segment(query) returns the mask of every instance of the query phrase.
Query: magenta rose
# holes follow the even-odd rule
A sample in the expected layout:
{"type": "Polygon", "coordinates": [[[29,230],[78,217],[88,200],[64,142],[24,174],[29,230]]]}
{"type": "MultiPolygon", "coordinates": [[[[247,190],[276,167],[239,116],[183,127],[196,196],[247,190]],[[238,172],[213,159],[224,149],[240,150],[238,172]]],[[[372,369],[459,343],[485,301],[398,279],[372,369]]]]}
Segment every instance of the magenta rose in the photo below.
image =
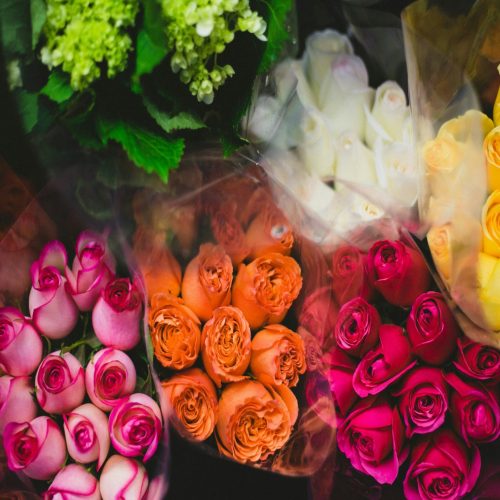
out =
{"type": "Polygon", "coordinates": [[[379,484],[393,484],[398,474],[399,468],[409,454],[405,439],[404,427],[397,409],[391,407],[386,399],[371,397],[360,401],[356,404],[339,427],[337,436],[339,449],[347,456],[354,468],[373,477],[379,484]]]}
{"type": "Polygon", "coordinates": [[[52,339],[59,339],[68,335],[74,328],[78,320],[78,309],[66,286],[66,278],[62,275],[67,263],[67,255],[64,246],[58,241],[52,241],[42,249],[39,259],[33,263],[30,270],[31,274],[32,286],[29,297],[29,310],[34,324],[38,331],[52,339]]]}
{"type": "Polygon", "coordinates": [[[110,445],[110,440],[108,428],[108,419],[105,413],[92,404],[88,403],[76,408],[69,413],[63,415],[64,423],[64,430],[68,452],[71,457],[78,463],[86,464],[97,461],[97,471],[101,468],[108,454],[110,445]]]}
{"type": "Polygon", "coordinates": [[[76,253],[71,270],[66,266],[66,274],[69,290],[80,311],[90,311],[94,306],[99,297],[100,293],[105,287],[114,277],[114,262],[106,243],[106,238],[90,231],[83,231],[79,236],[77,240],[75,252],[76,253]]]}
{"type": "Polygon", "coordinates": [[[427,367],[417,367],[406,375],[401,381],[399,389],[392,394],[398,398],[398,407],[406,429],[406,435],[409,439],[415,434],[421,434],[433,432],[444,423],[448,406],[448,388],[442,374],[441,370],[437,368],[427,367]]]}
{"type": "Polygon", "coordinates": [[[495,441],[500,435],[500,405],[498,388],[488,388],[478,383],[466,382],[461,379],[454,373],[449,373],[444,377],[453,390],[450,397],[450,412],[454,428],[463,438],[468,446],[471,442],[484,443],[495,441]]]}
{"type": "Polygon", "coordinates": [[[101,500],[99,484],[96,478],[82,466],[77,464],[69,464],[60,471],[55,477],[47,490],[43,495],[43,500],[101,500]]]}
{"type": "Polygon", "coordinates": [[[380,341],[378,345],[366,353],[359,363],[353,375],[353,388],[360,397],[377,394],[393,383],[415,366],[416,362],[413,358],[409,342],[404,333],[403,329],[394,325],[382,325],[379,329],[379,337],[380,341]]]}
{"type": "Polygon", "coordinates": [[[103,291],[94,308],[92,314],[92,322],[95,333],[97,337],[105,346],[123,350],[129,350],[136,346],[140,340],[139,321],[140,323],[142,305],[139,293],[135,285],[131,283],[128,278],[121,278],[110,281],[103,291]]]}
{"type": "Polygon", "coordinates": [[[432,291],[421,294],[414,302],[406,325],[409,338],[415,355],[428,364],[439,366],[445,363],[452,355],[456,348],[456,343],[459,332],[459,328],[453,315],[446,303],[441,293],[432,291]]]}
{"type": "Polygon", "coordinates": [[[134,364],[127,354],[119,350],[111,348],[105,348],[96,353],[87,365],[85,372],[85,382],[88,395],[91,400],[96,406],[105,411],[109,411],[119,403],[120,399],[134,393],[136,382],[136,370],[134,364]]]}
{"type": "Polygon", "coordinates": [[[13,377],[6,375],[0,377],[0,436],[1,436],[7,424],[11,422],[21,422],[30,421],[36,417],[37,413],[37,407],[33,397],[33,388],[28,377],[13,377]]]}
{"type": "Polygon", "coordinates": [[[84,371],[78,359],[69,352],[61,355],[59,350],[45,357],[39,367],[35,379],[36,395],[38,402],[44,411],[51,414],[60,414],[69,412],[81,404],[85,396],[85,390],[84,371]]]}
{"type": "Polygon", "coordinates": [[[66,459],[66,448],[64,438],[56,422],[48,417],[40,416],[29,422],[19,423],[12,422],[7,425],[4,431],[4,444],[9,469],[15,472],[22,471],[31,479],[47,480],[54,476],[62,467],[66,459]]]}
{"type": "Polygon", "coordinates": [[[121,454],[128,457],[142,456],[144,461],[149,460],[154,454],[157,448],[161,436],[162,426],[162,419],[160,409],[157,403],[147,395],[139,393],[135,393],[121,401],[119,405],[112,409],[109,419],[109,430],[113,447],[121,454]]]}
{"type": "Polygon", "coordinates": [[[366,262],[366,255],[361,253],[357,247],[346,245],[338,248],[332,255],[330,272],[333,292],[338,304],[341,305],[359,296],[369,301],[373,294],[373,289],[367,275],[366,262]]]}
{"type": "Polygon", "coordinates": [[[337,345],[351,355],[357,357],[361,357],[368,351],[375,346],[378,340],[378,332],[381,324],[381,320],[376,308],[369,304],[362,297],[356,297],[343,305],[339,312],[335,329],[335,337],[337,345]]]}
{"type": "Polygon", "coordinates": [[[475,379],[486,382],[490,381],[493,383],[500,381],[500,351],[492,347],[477,343],[462,335],[457,341],[458,349],[456,359],[453,363],[458,370],[464,374],[475,379]]]}
{"type": "Polygon", "coordinates": [[[5,372],[14,376],[22,376],[29,375],[36,370],[42,358],[43,344],[40,336],[31,324],[30,320],[26,319],[22,313],[16,309],[11,307],[0,308],[0,368],[5,372]]]}
{"type": "Polygon", "coordinates": [[[428,290],[430,283],[430,275],[424,259],[419,251],[408,246],[399,241],[379,241],[372,246],[369,252],[367,264],[371,280],[376,290],[378,290],[389,303],[402,307],[410,306],[418,295],[428,290]]]}
{"type": "Polygon", "coordinates": [[[99,483],[102,500],[110,500],[135,498],[144,499],[147,491],[149,482],[147,473],[142,463],[136,460],[124,457],[120,455],[114,455],[109,458],[105,464],[101,474],[99,483]]]}
{"type": "Polygon", "coordinates": [[[436,499],[457,500],[464,497],[474,486],[478,478],[481,466],[481,459],[477,446],[466,447],[462,440],[449,429],[443,428],[434,433],[419,437],[415,442],[412,448],[410,463],[404,482],[404,490],[405,498],[409,500],[436,499]]]}

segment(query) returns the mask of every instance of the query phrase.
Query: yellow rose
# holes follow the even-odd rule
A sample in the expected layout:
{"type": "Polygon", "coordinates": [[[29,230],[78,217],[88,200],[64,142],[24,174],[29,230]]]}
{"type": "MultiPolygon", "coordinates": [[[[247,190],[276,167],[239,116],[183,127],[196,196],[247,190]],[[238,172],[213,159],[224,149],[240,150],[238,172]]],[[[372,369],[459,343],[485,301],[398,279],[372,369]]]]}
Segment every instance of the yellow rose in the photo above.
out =
{"type": "MultiPolygon", "coordinates": [[[[495,126],[500,126],[500,86],[499,88],[494,105],[493,110],[493,117],[495,126]]],[[[500,71],[500,64],[499,66],[499,73],[500,71]]]]}
{"type": "Polygon", "coordinates": [[[483,148],[487,163],[488,185],[489,193],[500,188],[500,126],[493,128],[484,139],[483,148]]]}
{"type": "Polygon", "coordinates": [[[474,137],[477,133],[480,138],[483,138],[487,135],[494,126],[493,121],[488,116],[481,112],[476,110],[469,110],[464,114],[456,118],[449,120],[442,125],[438,133],[438,136],[444,133],[448,133],[454,136],[455,139],[461,142],[466,142],[471,136],[474,137]]]}
{"type": "Polygon", "coordinates": [[[463,157],[463,153],[461,149],[461,144],[455,140],[455,137],[449,133],[446,132],[438,134],[436,138],[428,142],[424,147],[423,155],[427,168],[428,173],[431,175],[438,172],[452,172],[460,163],[463,157]]]}
{"type": "Polygon", "coordinates": [[[495,331],[500,330],[500,270],[499,259],[481,252],[478,261],[478,274],[480,301],[484,316],[490,328],[495,331]]]}
{"type": "Polygon", "coordinates": [[[432,227],[427,235],[427,239],[434,263],[441,276],[445,281],[449,281],[451,276],[451,267],[452,263],[451,256],[451,238],[450,225],[446,224],[441,226],[432,227]]]}
{"type": "Polygon", "coordinates": [[[483,249],[486,254],[498,257],[500,257],[500,190],[495,190],[490,195],[486,201],[482,211],[482,218],[481,222],[483,231],[483,249]]]}

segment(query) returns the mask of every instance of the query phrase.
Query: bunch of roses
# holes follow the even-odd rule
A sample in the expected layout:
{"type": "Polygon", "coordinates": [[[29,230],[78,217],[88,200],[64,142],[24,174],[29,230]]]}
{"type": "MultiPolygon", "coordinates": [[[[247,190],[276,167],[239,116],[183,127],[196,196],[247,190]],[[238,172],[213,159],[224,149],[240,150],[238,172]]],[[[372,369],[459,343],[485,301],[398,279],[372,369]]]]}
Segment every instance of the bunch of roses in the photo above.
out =
{"type": "MultiPolygon", "coordinates": [[[[156,246],[154,234],[144,240],[146,230],[139,226],[135,235],[134,250],[150,299],[149,323],[152,342],[165,397],[175,416],[174,423],[179,432],[196,441],[205,441],[213,435],[220,452],[241,462],[255,462],[264,460],[283,447],[288,440],[298,415],[298,401],[290,388],[295,387],[306,368],[304,346],[300,336],[282,324],[302,285],[301,268],[290,255],[294,241],[290,225],[264,192],[257,189],[243,197],[247,202],[244,209],[233,199],[223,199],[225,192],[234,193],[234,189],[220,189],[214,199],[205,200],[206,212],[215,242],[202,242],[196,256],[189,261],[182,272],[179,263],[165,246],[162,234],[156,246]],[[151,255],[164,264],[158,270],[161,281],[149,271],[154,267],[151,255]]],[[[235,183],[236,191],[244,189],[245,182],[238,179],[235,183]]]]}
{"type": "Polygon", "coordinates": [[[78,238],[75,257],[71,269],[67,264],[67,252],[58,240],[48,243],[31,267],[32,285],[29,296],[30,318],[14,307],[0,308],[0,367],[3,374],[0,378],[0,432],[9,469],[43,482],[39,488],[48,488],[43,498],[57,498],[75,495],[87,499],[143,499],[148,487],[148,475],[143,464],[155,454],[162,434],[162,417],[159,406],[150,396],[136,391],[137,374],[134,362],[124,351],[134,348],[140,341],[139,322],[143,305],[138,291],[128,278],[115,278],[114,264],[104,237],[85,230],[78,238]],[[81,315],[84,325],[90,318],[95,337],[77,327],[81,315]],[[49,353],[44,355],[43,338],[47,339],[49,353]],[[56,344],[60,348],[51,352],[51,344],[56,344]],[[75,342],[67,347],[63,344],[69,340],[75,342]],[[85,345],[92,349],[86,356],[85,345]]]}
{"type": "Polygon", "coordinates": [[[493,348],[475,343],[461,335],[453,315],[439,292],[429,291],[431,279],[424,260],[419,252],[402,241],[378,241],[365,255],[353,246],[340,247],[334,254],[330,271],[333,286],[316,291],[316,300],[305,302],[301,317],[301,326],[314,334],[323,316],[323,330],[318,330],[326,347],[323,361],[327,370],[327,377],[338,411],[338,446],[356,469],[373,477],[381,484],[394,482],[404,461],[410,456],[404,483],[405,498],[460,498],[471,490],[478,478],[481,462],[477,444],[494,442],[500,435],[500,353],[493,348]]]}

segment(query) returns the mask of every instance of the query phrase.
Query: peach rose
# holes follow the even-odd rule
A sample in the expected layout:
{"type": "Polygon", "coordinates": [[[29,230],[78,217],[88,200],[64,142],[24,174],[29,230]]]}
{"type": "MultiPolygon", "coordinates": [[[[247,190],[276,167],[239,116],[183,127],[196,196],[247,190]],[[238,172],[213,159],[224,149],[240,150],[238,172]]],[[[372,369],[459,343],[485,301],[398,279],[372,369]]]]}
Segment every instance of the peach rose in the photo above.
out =
{"type": "MultiPolygon", "coordinates": [[[[500,257],[500,188],[491,193],[484,205],[482,211],[482,218],[481,222],[483,231],[483,249],[485,253],[493,256],[500,257]]],[[[499,149],[500,147],[500,133],[499,135],[499,149]]]]}
{"type": "Polygon", "coordinates": [[[203,363],[208,374],[220,389],[222,383],[236,382],[248,378],[243,375],[250,362],[251,352],[251,336],[250,327],[242,312],[237,307],[227,306],[216,309],[211,318],[203,327],[202,335],[201,348],[203,363]]]}
{"type": "Polygon", "coordinates": [[[299,375],[304,373],[306,369],[305,351],[303,339],[296,333],[281,325],[270,325],[256,334],[252,340],[251,371],[258,380],[266,384],[277,385],[283,384],[290,387],[296,386],[299,380],[299,375]]]}
{"type": "Polygon", "coordinates": [[[427,234],[427,239],[434,263],[439,272],[444,280],[449,281],[451,277],[452,260],[451,249],[451,228],[449,224],[445,224],[447,225],[432,227],[427,234]]]}
{"type": "Polygon", "coordinates": [[[485,138],[483,144],[483,150],[486,158],[489,192],[500,189],[500,126],[497,126],[491,130],[485,138]]]}
{"type": "Polygon", "coordinates": [[[243,463],[262,461],[284,446],[290,437],[292,428],[297,418],[298,412],[297,400],[289,388],[283,385],[276,389],[253,380],[245,380],[230,384],[223,390],[219,402],[219,416],[216,427],[216,438],[219,450],[223,454],[243,463]]]}
{"type": "Polygon", "coordinates": [[[177,374],[168,380],[161,383],[164,394],[174,411],[178,419],[175,423],[180,433],[187,432],[192,439],[199,441],[204,441],[213,433],[217,419],[218,407],[217,396],[214,384],[207,375],[200,368],[194,368],[177,374]]]}
{"type": "Polygon", "coordinates": [[[194,311],[197,316],[204,321],[208,320],[217,307],[229,305],[231,298],[231,289],[233,268],[230,257],[226,253],[222,246],[206,243],[201,245],[198,255],[190,262],[186,268],[182,285],[182,296],[187,306],[194,311]]]}
{"type": "Polygon", "coordinates": [[[166,294],[157,294],[152,297],[149,318],[149,324],[151,332],[151,338],[156,358],[164,367],[179,370],[192,366],[195,362],[199,354],[201,337],[200,322],[196,315],[177,298],[166,294]]]}
{"type": "Polygon", "coordinates": [[[257,258],[247,265],[240,265],[233,289],[232,304],[242,310],[251,327],[255,329],[269,323],[277,323],[281,322],[299,293],[302,286],[301,270],[298,264],[293,258],[277,253],[270,253],[257,258]]]}

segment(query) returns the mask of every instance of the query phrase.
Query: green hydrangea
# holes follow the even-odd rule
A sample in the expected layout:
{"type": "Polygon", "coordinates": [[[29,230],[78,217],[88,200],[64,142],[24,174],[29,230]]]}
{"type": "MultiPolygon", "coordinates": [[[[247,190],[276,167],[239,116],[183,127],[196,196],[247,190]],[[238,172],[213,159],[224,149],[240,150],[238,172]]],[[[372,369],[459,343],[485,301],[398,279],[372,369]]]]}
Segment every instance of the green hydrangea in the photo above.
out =
{"type": "Polygon", "coordinates": [[[132,47],[132,41],[126,29],[133,24],[139,8],[139,0],[47,0],[47,18],[44,28],[46,43],[41,52],[41,60],[50,68],[60,66],[63,71],[70,74],[72,87],[76,90],[84,89],[101,76],[101,71],[105,69],[107,76],[111,78],[125,69],[129,52],[132,47]]]}
{"type": "Polygon", "coordinates": [[[210,104],[214,98],[214,91],[224,84],[227,78],[234,75],[234,69],[229,65],[220,66],[217,62],[217,56],[223,52],[228,44],[232,42],[237,31],[244,31],[254,34],[258,39],[265,41],[266,22],[255,12],[250,9],[249,0],[162,0],[162,8],[167,21],[166,31],[169,48],[173,53],[171,59],[171,67],[174,72],[179,74],[182,82],[189,85],[189,90],[200,101],[210,104]]]}

